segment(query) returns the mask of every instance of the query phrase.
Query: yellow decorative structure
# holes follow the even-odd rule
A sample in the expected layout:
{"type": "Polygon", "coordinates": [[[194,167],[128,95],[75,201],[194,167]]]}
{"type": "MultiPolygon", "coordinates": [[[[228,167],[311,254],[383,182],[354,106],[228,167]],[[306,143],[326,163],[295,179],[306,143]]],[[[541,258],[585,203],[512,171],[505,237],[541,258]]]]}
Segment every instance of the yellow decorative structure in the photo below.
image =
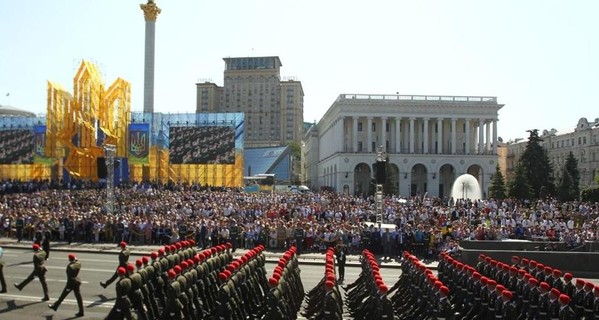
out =
{"type": "Polygon", "coordinates": [[[105,137],[103,143],[113,144],[117,146],[116,157],[126,157],[126,139],[127,127],[130,117],[130,84],[126,81],[119,78],[106,90],[95,64],[83,60],[75,76],[72,96],[60,85],[48,81],[48,91],[46,145],[46,155],[55,159],[60,159],[66,155],[64,163],[57,163],[54,175],[58,175],[63,166],[74,178],[97,180],[97,158],[104,155],[103,147],[98,142],[98,134],[101,130],[105,137]]]}

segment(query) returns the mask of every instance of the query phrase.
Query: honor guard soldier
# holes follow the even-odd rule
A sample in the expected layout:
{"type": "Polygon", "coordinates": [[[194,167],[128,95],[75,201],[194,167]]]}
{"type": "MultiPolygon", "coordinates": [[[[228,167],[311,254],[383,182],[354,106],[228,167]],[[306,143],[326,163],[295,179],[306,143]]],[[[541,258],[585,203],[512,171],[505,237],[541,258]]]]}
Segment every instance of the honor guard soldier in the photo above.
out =
{"type": "Polygon", "coordinates": [[[561,294],[561,292],[556,288],[552,288],[549,293],[549,297],[550,301],[549,305],[548,318],[551,320],[559,320],[559,309],[560,307],[558,299],[561,294]]]}
{"type": "Polygon", "coordinates": [[[131,288],[128,295],[133,309],[135,309],[137,313],[139,320],[143,320],[148,319],[147,312],[143,303],[143,296],[142,291],[143,281],[142,277],[139,273],[135,272],[135,266],[130,263],[127,266],[127,271],[128,277],[131,281],[131,288]]]}
{"type": "MultiPolygon", "coordinates": [[[[507,290],[503,290],[501,295],[502,303],[503,304],[501,308],[502,310],[502,318],[500,319],[506,319],[511,320],[516,319],[518,315],[515,303],[512,300],[513,295],[511,291],[507,290]]],[[[496,319],[498,318],[496,315],[496,319]]]]}
{"type": "Polygon", "coordinates": [[[583,317],[584,309],[583,303],[585,294],[584,289],[585,280],[578,278],[575,283],[575,289],[574,293],[572,297],[573,308],[575,313],[578,318],[582,318],[583,317]]]}
{"type": "Polygon", "coordinates": [[[539,285],[540,291],[539,304],[538,319],[541,320],[549,320],[549,315],[550,303],[549,292],[551,288],[550,288],[549,284],[545,282],[541,282],[539,285]]]}
{"type": "Polygon", "coordinates": [[[573,277],[571,273],[565,273],[563,279],[564,277],[564,289],[562,290],[561,291],[569,297],[573,297],[576,289],[575,285],[572,283],[572,279],[573,277]]]}
{"type": "Polygon", "coordinates": [[[573,310],[570,305],[571,301],[570,297],[569,296],[565,294],[561,294],[559,297],[560,310],[559,311],[559,320],[573,320],[577,319],[576,313],[573,310]]]}
{"type": "Polygon", "coordinates": [[[119,279],[116,283],[115,289],[116,291],[116,298],[115,303],[113,307],[108,315],[105,320],[133,319],[131,312],[131,302],[128,297],[128,295],[131,289],[131,280],[127,278],[127,271],[125,267],[118,267],[117,272],[119,279]]]}
{"type": "MultiPolygon", "coordinates": [[[[122,267],[126,270],[130,254],[130,252],[128,248],[127,247],[127,243],[123,241],[123,242],[120,243],[121,250],[119,254],[119,266],[116,268],[122,267]]],[[[105,282],[100,282],[100,284],[104,289],[108,286],[118,278],[118,272],[115,272],[112,277],[105,282]]]]}
{"type": "Polygon", "coordinates": [[[583,300],[584,314],[585,319],[594,319],[593,310],[595,298],[595,295],[593,294],[594,284],[589,281],[585,283],[584,288],[584,296],[583,300]]]}
{"type": "Polygon", "coordinates": [[[453,315],[453,307],[450,302],[448,298],[449,292],[449,288],[445,286],[441,286],[439,289],[440,298],[438,302],[439,306],[438,313],[438,315],[436,315],[435,319],[439,320],[443,320],[450,319],[453,315]]]}
{"type": "Polygon", "coordinates": [[[34,253],[33,258],[33,262],[34,268],[31,274],[20,284],[14,284],[15,287],[20,291],[30,282],[35,278],[33,277],[38,277],[42,286],[44,296],[41,301],[49,301],[48,289],[45,277],[47,270],[44,264],[45,260],[45,252],[40,250],[40,246],[38,244],[34,244],[33,247],[34,253]]]}
{"type": "Polygon", "coordinates": [[[595,286],[594,289],[594,295],[595,297],[593,309],[594,315],[594,319],[599,319],[599,286],[595,286]]]}
{"type": "Polygon", "coordinates": [[[84,310],[83,306],[82,297],[80,291],[81,280],[79,279],[78,275],[81,269],[81,263],[79,262],[74,254],[69,254],[68,257],[69,262],[66,268],[67,281],[66,285],[57,301],[53,304],[47,306],[55,311],[56,311],[62,302],[72,290],[74,294],[78,305],[79,311],[75,316],[80,317],[84,316],[84,310]]]}
{"type": "Polygon", "coordinates": [[[7,291],[7,287],[3,271],[5,264],[2,260],[3,253],[3,249],[4,248],[0,247],[0,284],[1,290],[0,288],[0,293],[6,293],[7,291]]]}

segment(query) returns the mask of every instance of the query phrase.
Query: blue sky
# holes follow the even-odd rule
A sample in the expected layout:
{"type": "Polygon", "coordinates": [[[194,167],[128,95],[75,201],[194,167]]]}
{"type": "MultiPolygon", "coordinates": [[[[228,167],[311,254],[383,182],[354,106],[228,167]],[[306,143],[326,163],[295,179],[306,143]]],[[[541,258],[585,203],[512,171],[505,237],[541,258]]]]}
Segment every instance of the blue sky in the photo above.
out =
{"type": "MultiPolygon", "coordinates": [[[[506,106],[499,113],[499,135],[506,140],[527,136],[526,129],[557,129],[562,132],[573,128],[580,117],[599,118],[597,94],[599,90],[599,18],[599,1],[504,0],[500,1],[400,1],[306,0],[302,1],[246,0],[203,1],[197,0],[156,0],[161,9],[156,28],[155,110],[161,112],[195,112],[195,81],[209,79],[222,86],[224,65],[222,57],[233,57],[278,55],[283,63],[282,76],[294,77],[301,81],[305,92],[304,121],[319,120],[340,93],[405,94],[495,96],[506,106]]],[[[0,0],[0,102],[44,114],[46,106],[46,80],[52,80],[71,90],[74,73],[82,58],[98,63],[107,86],[119,76],[132,83],[132,110],[142,110],[143,99],[144,18],[138,5],[144,1],[124,0],[56,0],[50,1],[0,0]]]]}

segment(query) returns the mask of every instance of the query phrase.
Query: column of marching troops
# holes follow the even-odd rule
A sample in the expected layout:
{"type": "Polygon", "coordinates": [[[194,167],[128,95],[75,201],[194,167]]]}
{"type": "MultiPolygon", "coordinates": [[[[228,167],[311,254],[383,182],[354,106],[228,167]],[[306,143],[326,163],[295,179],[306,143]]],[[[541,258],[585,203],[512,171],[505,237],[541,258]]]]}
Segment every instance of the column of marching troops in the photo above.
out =
{"type": "Polygon", "coordinates": [[[132,319],[135,313],[139,319],[292,319],[299,309],[303,297],[303,288],[300,278],[295,248],[293,247],[282,256],[271,278],[267,279],[265,267],[264,247],[259,245],[234,261],[229,243],[196,252],[194,240],[188,240],[166,246],[146,257],[136,260],[136,266],[127,262],[129,254],[126,243],[121,243],[120,263],[115,276],[101,286],[106,287],[116,278],[116,301],[106,319],[132,319]]]}
{"type": "Polygon", "coordinates": [[[581,319],[588,320],[599,319],[599,287],[588,281],[577,279],[574,283],[572,274],[566,273],[562,275],[561,271],[531,260],[514,256],[511,260],[511,265],[493,259],[483,254],[479,256],[477,266],[473,267],[458,261],[447,254],[442,254],[439,264],[438,275],[440,280],[446,282],[450,292],[450,309],[445,316],[455,319],[523,319],[558,320],[581,319]]]}

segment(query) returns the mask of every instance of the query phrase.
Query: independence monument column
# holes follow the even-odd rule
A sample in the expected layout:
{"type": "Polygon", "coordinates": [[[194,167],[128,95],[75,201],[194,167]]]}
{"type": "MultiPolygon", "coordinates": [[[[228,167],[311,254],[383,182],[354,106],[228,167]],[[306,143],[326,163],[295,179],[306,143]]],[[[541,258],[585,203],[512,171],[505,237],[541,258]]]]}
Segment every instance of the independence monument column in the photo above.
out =
{"type": "Polygon", "coordinates": [[[161,10],[154,2],[154,0],[148,0],[147,4],[140,4],[140,7],[144,14],[145,21],[145,52],[144,75],[144,98],[143,113],[154,113],[154,71],[155,49],[155,25],[158,14],[160,14],[161,10]]]}

